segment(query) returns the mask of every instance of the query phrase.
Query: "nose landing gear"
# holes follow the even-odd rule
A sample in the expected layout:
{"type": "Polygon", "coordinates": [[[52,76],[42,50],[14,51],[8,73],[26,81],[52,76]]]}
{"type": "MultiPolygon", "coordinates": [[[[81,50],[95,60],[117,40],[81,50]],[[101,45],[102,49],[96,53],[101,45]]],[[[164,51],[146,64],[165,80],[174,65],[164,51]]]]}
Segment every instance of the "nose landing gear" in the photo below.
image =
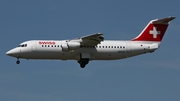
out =
{"type": "Polygon", "coordinates": [[[17,58],[16,64],[20,64],[19,58],[17,58]]]}

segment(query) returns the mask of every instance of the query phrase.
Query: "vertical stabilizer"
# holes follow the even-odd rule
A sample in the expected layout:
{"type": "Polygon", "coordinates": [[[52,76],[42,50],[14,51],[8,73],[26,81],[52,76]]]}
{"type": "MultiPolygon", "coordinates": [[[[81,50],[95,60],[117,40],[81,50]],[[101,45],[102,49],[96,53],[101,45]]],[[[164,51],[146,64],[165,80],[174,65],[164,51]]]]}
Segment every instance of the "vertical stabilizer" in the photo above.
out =
{"type": "Polygon", "coordinates": [[[150,21],[146,27],[144,29],[136,38],[132,39],[132,41],[150,41],[157,42],[161,42],[161,40],[162,40],[167,28],[168,28],[168,26],[171,20],[175,19],[175,17],[166,17],[168,18],[159,19],[158,21],[158,19],[150,21]]]}

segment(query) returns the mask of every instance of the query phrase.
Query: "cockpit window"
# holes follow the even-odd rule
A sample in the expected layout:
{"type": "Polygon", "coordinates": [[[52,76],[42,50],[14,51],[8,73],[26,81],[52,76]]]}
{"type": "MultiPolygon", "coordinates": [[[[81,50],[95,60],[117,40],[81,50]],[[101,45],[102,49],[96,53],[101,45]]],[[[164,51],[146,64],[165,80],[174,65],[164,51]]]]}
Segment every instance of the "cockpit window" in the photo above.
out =
{"type": "Polygon", "coordinates": [[[27,47],[27,44],[22,44],[17,47],[27,47]]]}

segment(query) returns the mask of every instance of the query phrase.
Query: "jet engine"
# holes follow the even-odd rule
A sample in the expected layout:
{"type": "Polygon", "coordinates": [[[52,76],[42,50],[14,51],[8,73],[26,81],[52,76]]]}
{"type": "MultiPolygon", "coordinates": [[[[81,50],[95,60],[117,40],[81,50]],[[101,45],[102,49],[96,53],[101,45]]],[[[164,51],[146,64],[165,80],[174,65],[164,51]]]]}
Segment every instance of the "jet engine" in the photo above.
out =
{"type": "Polygon", "coordinates": [[[78,48],[80,48],[80,43],[78,42],[68,42],[66,43],[65,43],[61,45],[62,51],[66,51],[66,52],[77,49],[78,48]]]}

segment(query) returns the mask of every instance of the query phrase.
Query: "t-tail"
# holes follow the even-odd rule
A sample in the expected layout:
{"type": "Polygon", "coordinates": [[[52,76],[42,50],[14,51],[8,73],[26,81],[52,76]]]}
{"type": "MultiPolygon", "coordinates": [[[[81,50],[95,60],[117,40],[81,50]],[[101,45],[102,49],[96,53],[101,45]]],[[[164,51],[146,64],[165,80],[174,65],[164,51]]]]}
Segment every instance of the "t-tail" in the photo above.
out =
{"type": "Polygon", "coordinates": [[[158,49],[160,44],[167,29],[170,22],[171,21],[176,18],[174,17],[166,17],[168,18],[159,19],[151,20],[140,34],[135,38],[130,41],[144,43],[144,44],[148,44],[148,49],[151,51],[149,52],[153,52],[157,49],[158,49]]]}
{"type": "Polygon", "coordinates": [[[148,23],[148,24],[144,29],[136,38],[132,39],[132,41],[139,41],[143,42],[141,41],[147,42],[160,43],[162,40],[167,28],[168,28],[168,26],[171,20],[175,19],[175,17],[168,17],[166,18],[153,20],[148,23]]]}

